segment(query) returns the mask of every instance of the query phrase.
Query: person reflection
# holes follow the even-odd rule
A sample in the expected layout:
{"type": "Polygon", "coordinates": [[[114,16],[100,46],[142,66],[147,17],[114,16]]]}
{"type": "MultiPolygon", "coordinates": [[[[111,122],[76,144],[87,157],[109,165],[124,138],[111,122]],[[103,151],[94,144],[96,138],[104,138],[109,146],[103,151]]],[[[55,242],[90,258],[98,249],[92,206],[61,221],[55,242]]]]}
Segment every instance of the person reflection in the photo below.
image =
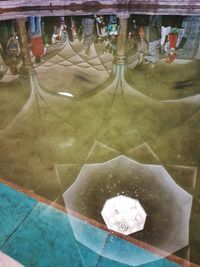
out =
{"type": "Polygon", "coordinates": [[[70,42],[74,42],[74,40],[78,39],[80,42],[82,39],[83,32],[82,25],[82,21],[81,17],[67,17],[66,20],[67,27],[66,25],[67,30],[68,38],[70,42]]]}
{"type": "Polygon", "coordinates": [[[108,43],[105,48],[105,49],[114,55],[116,54],[117,44],[117,37],[119,33],[119,22],[116,16],[115,15],[111,15],[109,16],[108,29],[108,43]]]}
{"type": "Polygon", "coordinates": [[[145,26],[145,32],[146,38],[148,42],[148,52],[146,56],[145,54],[145,59],[146,63],[155,63],[159,60],[160,56],[160,52],[161,34],[162,16],[158,15],[153,15],[149,17],[149,24],[146,28],[145,26]]]}
{"type": "Polygon", "coordinates": [[[117,15],[110,15],[109,18],[108,28],[108,32],[110,36],[117,36],[119,32],[119,29],[118,20],[116,16],[117,15]]]}
{"type": "MultiPolygon", "coordinates": [[[[9,67],[11,74],[15,75],[18,74],[18,64],[19,64],[21,60],[20,47],[17,34],[15,32],[15,28],[14,21],[7,21],[6,23],[1,25],[0,30],[0,53],[1,57],[5,64],[9,67]]],[[[3,66],[0,72],[0,76],[2,79],[6,71],[3,71],[3,66]]]]}
{"type": "Polygon", "coordinates": [[[96,23],[96,27],[98,39],[101,43],[104,39],[107,39],[108,33],[108,27],[107,22],[106,22],[104,17],[102,16],[100,16],[96,15],[95,17],[96,23]]]}
{"type": "Polygon", "coordinates": [[[58,25],[54,25],[54,31],[52,35],[51,42],[53,44],[60,42],[63,36],[63,33],[66,32],[65,18],[63,17],[62,17],[58,20],[60,21],[56,24],[58,25]]]}
{"type": "Polygon", "coordinates": [[[195,59],[200,59],[200,47],[199,49],[200,43],[200,16],[188,16],[186,17],[185,17],[182,23],[182,28],[184,29],[183,38],[185,38],[183,49],[180,54],[180,55],[184,56],[183,55],[188,58],[195,59]]]}
{"type": "Polygon", "coordinates": [[[148,40],[147,42],[145,35],[144,28],[145,27],[141,26],[138,28],[138,32],[136,32],[136,37],[138,41],[138,50],[139,58],[138,63],[141,64],[139,63],[144,63],[145,59],[145,55],[147,55],[148,51],[148,40]]]}
{"type": "Polygon", "coordinates": [[[83,35],[84,39],[84,44],[85,54],[88,56],[92,55],[91,54],[91,46],[93,42],[94,38],[94,25],[95,21],[93,17],[89,16],[91,17],[84,17],[82,20],[83,35]]]}
{"type": "Polygon", "coordinates": [[[184,17],[175,17],[177,18],[171,17],[164,17],[163,20],[162,30],[161,47],[161,52],[164,57],[166,57],[166,62],[169,63],[173,63],[177,57],[181,58],[185,57],[180,55],[182,54],[180,53],[183,49],[184,48],[187,37],[187,35],[185,35],[185,30],[182,24],[184,17]]]}
{"type": "Polygon", "coordinates": [[[41,56],[45,54],[45,48],[42,35],[41,18],[42,17],[29,17],[29,32],[31,40],[31,50],[34,57],[35,55],[35,63],[40,63],[41,61],[41,56]]]}

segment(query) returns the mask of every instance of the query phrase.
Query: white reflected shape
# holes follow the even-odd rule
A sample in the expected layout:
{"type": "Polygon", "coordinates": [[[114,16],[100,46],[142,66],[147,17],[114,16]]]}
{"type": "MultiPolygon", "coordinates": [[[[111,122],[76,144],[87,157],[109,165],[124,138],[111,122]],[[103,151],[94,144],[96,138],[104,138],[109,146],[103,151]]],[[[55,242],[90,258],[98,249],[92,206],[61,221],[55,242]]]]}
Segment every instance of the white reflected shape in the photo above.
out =
{"type": "Polygon", "coordinates": [[[73,216],[69,215],[68,215],[71,226],[75,236],[76,240],[84,245],[88,248],[95,252],[95,253],[99,255],[101,254],[104,247],[109,234],[107,232],[97,228],[95,230],[95,226],[93,226],[84,221],[77,218],[73,216]],[[95,238],[93,235],[95,231],[95,238]]]}
{"type": "Polygon", "coordinates": [[[107,200],[106,201],[101,212],[101,214],[108,228],[108,229],[113,230],[122,234],[127,235],[143,230],[145,225],[146,217],[147,216],[145,211],[139,201],[136,199],[131,198],[126,196],[120,195],[121,196],[114,197],[107,200]]]}
{"type": "Polygon", "coordinates": [[[74,97],[74,95],[70,93],[66,92],[63,92],[61,91],[57,93],[60,95],[62,95],[68,97],[74,97]]]}
{"type": "MultiPolygon", "coordinates": [[[[74,210],[92,219],[101,221],[101,211],[106,200],[115,196],[119,193],[141,201],[143,207],[148,216],[143,231],[139,232],[139,238],[135,232],[134,237],[155,247],[162,251],[162,256],[165,257],[181,249],[189,244],[189,225],[192,202],[192,196],[178,186],[164,168],[160,165],[141,164],[123,155],[99,164],[84,164],[76,180],[66,191],[63,195],[66,209],[74,210]]],[[[125,253],[123,257],[118,255],[117,249],[106,253],[106,257],[132,266],[131,257],[125,253]]],[[[79,235],[79,242],[82,242],[87,247],[87,239],[83,237],[85,232],[81,232],[83,236],[79,235]]],[[[149,257],[142,257],[139,263],[144,264],[151,261],[149,257]]],[[[120,227],[124,230],[127,226],[122,224],[120,227]]],[[[120,216],[116,218],[119,223],[122,219],[120,216]]],[[[118,229],[114,227],[115,232],[118,229]]]]}

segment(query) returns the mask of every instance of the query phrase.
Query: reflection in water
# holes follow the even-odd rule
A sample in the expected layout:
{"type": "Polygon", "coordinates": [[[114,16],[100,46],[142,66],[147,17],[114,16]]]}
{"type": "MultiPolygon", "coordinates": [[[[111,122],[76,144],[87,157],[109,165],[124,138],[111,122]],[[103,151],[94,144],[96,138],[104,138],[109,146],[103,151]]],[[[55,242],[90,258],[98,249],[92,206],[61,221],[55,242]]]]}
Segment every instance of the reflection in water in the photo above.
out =
{"type": "Polygon", "coordinates": [[[71,93],[63,92],[58,92],[58,94],[69,97],[74,97],[71,93]]]}
{"type": "Polygon", "coordinates": [[[101,214],[108,228],[108,229],[127,235],[131,234],[135,232],[143,230],[144,228],[145,223],[146,219],[146,213],[138,200],[133,199],[126,196],[122,196],[120,195],[113,198],[106,200],[102,209],[101,214]]]}
{"type": "MultiPolygon", "coordinates": [[[[163,167],[156,165],[143,165],[123,156],[121,156],[104,163],[98,164],[88,164],[83,166],[75,182],[64,194],[65,205],[67,209],[74,210],[90,218],[103,222],[101,215],[101,210],[106,200],[119,194],[128,196],[134,199],[138,199],[145,210],[147,214],[146,224],[144,230],[133,234],[133,236],[162,250],[164,257],[187,246],[189,242],[188,238],[190,214],[192,202],[192,197],[176,184],[163,167]],[[95,199],[95,203],[91,200],[95,199]]],[[[122,262],[126,263],[124,258],[122,262]]]]}
{"type": "MultiPolygon", "coordinates": [[[[178,254],[200,264],[198,248],[200,238],[199,223],[199,175],[197,171],[199,166],[199,94],[200,20],[198,16],[188,17],[179,16],[115,15],[108,15],[57,17],[35,17],[0,22],[0,143],[1,150],[0,163],[1,176],[57,202],[62,202],[62,195],[75,180],[83,163],[97,163],[104,162],[122,154],[148,165],[140,165],[130,160],[137,168],[129,167],[122,171],[122,165],[118,164],[113,168],[114,175],[108,179],[95,172],[93,179],[81,179],[84,201],[80,202],[81,208],[73,203],[72,207],[81,213],[102,222],[100,211],[106,199],[114,196],[118,193],[140,199],[148,214],[155,214],[147,219],[147,230],[135,233],[135,237],[158,247],[169,253],[179,250],[178,254]],[[191,195],[195,196],[190,217],[191,195]],[[164,165],[169,174],[156,164],[164,165]],[[104,143],[103,149],[93,144],[104,143]],[[106,152],[107,145],[113,148],[106,152]],[[159,175],[154,173],[154,169],[159,170],[159,175]],[[148,175],[148,179],[143,176],[144,172],[148,175]],[[173,182],[174,179],[183,189],[173,182]],[[184,207],[182,200],[187,199],[184,207]],[[149,168],[147,173],[142,168],[149,168]],[[136,174],[128,173],[129,169],[136,174]]],[[[80,195],[72,194],[74,203],[78,202],[80,195]]],[[[79,182],[77,180],[69,191],[79,182]]]]}

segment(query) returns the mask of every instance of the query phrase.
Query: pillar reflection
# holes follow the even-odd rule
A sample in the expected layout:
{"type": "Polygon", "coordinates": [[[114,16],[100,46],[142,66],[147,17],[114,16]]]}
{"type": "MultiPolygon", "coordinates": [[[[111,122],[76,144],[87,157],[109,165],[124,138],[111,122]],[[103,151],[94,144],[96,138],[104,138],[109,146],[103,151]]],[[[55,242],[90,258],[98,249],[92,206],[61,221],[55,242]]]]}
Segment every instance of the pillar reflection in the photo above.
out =
{"type": "Polygon", "coordinates": [[[19,42],[20,44],[22,61],[23,63],[21,69],[21,73],[26,73],[33,72],[34,69],[31,60],[29,44],[28,39],[28,34],[26,26],[26,23],[27,19],[25,18],[21,18],[16,20],[16,25],[17,33],[19,37],[19,42]]]}

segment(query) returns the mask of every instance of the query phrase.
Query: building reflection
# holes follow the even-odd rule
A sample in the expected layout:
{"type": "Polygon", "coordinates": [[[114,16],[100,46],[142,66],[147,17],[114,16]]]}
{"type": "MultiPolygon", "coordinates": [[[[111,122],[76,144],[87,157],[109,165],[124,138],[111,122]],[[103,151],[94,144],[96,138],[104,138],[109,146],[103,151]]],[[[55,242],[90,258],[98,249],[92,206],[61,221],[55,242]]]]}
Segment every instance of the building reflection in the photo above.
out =
{"type": "Polygon", "coordinates": [[[50,60],[56,55],[62,54],[63,60],[58,59],[52,63],[65,65],[67,69],[70,68],[69,64],[77,66],[78,64],[84,66],[84,61],[92,67],[99,70],[105,68],[108,72],[112,72],[112,64],[126,64],[128,68],[132,69],[141,64],[152,64],[163,62],[169,64],[174,63],[178,60],[187,59],[192,60],[199,59],[200,55],[199,39],[200,33],[200,20],[198,16],[188,17],[169,17],[156,15],[152,16],[142,15],[132,15],[121,14],[117,15],[110,15],[104,16],[100,15],[80,17],[55,17],[49,18],[33,17],[26,19],[18,19],[14,21],[1,22],[0,29],[2,34],[0,39],[1,47],[1,78],[4,76],[3,66],[9,68],[12,75],[17,75],[19,67],[21,72],[27,72],[39,65],[47,65],[50,60]],[[74,59],[68,64],[64,61],[69,61],[74,55],[74,59]],[[95,57],[99,57],[100,61],[95,61],[95,57]],[[67,47],[71,46],[71,52],[67,47]],[[22,65],[19,64],[22,59],[22,65]]]}

